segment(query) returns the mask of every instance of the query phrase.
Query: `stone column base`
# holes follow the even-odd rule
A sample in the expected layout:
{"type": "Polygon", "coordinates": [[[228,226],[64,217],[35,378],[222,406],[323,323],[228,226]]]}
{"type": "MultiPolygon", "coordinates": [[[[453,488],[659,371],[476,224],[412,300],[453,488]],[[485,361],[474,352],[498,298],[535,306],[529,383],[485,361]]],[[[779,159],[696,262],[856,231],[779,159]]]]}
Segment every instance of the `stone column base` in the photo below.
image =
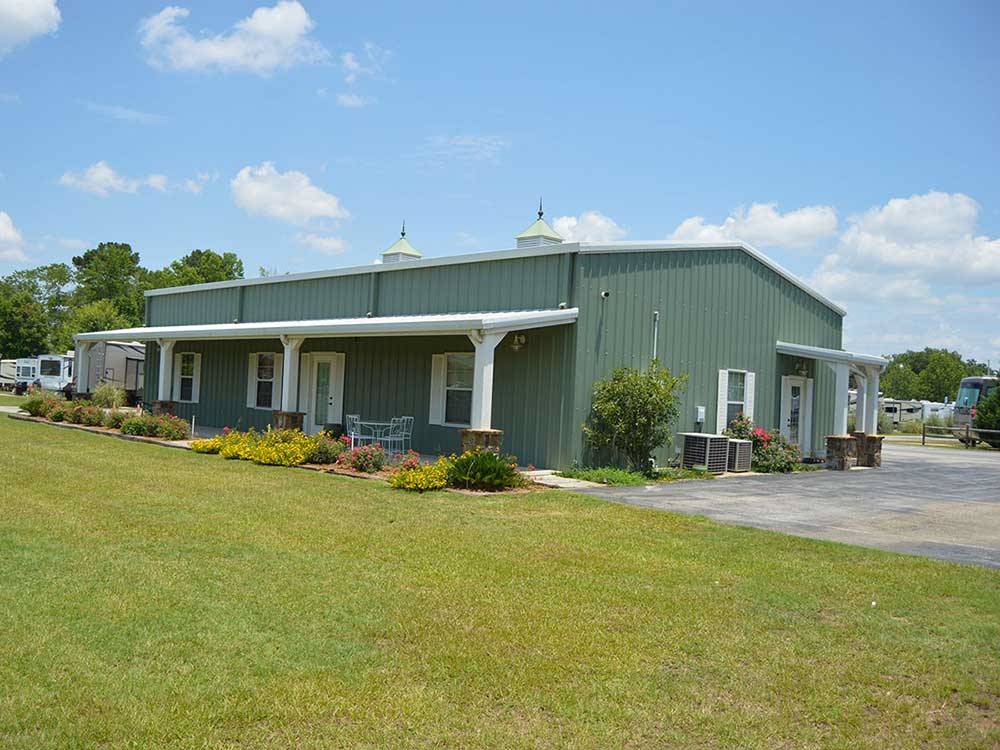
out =
{"type": "Polygon", "coordinates": [[[305,414],[301,412],[294,412],[274,411],[272,414],[272,424],[275,429],[293,429],[302,430],[305,414]]]}
{"type": "Polygon", "coordinates": [[[825,438],[827,455],[826,462],[826,468],[836,470],[848,470],[857,464],[857,439],[850,435],[830,435],[825,438]]]}
{"type": "Polygon", "coordinates": [[[883,435],[870,435],[862,433],[854,433],[857,443],[857,466],[877,468],[881,466],[881,454],[883,435]]]}
{"type": "Polygon", "coordinates": [[[152,413],[155,415],[160,415],[164,414],[175,415],[176,402],[172,401],[168,401],[154,400],[152,403],[152,413]]]}
{"type": "Polygon", "coordinates": [[[463,452],[478,449],[500,453],[503,435],[503,431],[495,429],[477,429],[467,428],[461,430],[461,447],[463,452]]]}

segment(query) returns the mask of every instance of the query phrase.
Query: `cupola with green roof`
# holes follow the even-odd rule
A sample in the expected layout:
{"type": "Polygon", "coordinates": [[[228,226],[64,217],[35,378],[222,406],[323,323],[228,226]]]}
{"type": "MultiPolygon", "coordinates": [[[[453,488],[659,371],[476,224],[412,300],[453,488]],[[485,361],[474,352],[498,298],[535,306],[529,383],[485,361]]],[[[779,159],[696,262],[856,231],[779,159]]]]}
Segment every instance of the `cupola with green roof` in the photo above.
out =
{"type": "Polygon", "coordinates": [[[536,221],[516,237],[516,244],[518,248],[560,244],[565,240],[543,219],[544,213],[540,198],[536,221]]]}
{"type": "Polygon", "coordinates": [[[403,261],[417,260],[423,257],[421,253],[413,247],[406,237],[405,222],[404,220],[400,233],[400,237],[395,243],[382,253],[382,259],[383,263],[391,263],[403,261]]]}

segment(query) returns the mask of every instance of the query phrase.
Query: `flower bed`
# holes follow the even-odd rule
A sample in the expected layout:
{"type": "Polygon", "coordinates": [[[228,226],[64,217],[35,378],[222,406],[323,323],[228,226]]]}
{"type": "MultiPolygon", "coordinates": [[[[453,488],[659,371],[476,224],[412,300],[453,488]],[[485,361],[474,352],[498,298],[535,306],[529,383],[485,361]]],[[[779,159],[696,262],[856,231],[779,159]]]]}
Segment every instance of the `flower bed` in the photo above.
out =
{"type": "Polygon", "coordinates": [[[755,426],[751,420],[741,415],[732,421],[724,434],[730,437],[752,441],[752,471],[766,473],[788,473],[794,471],[801,460],[801,455],[797,446],[790,444],[778,430],[769,431],[759,426],[755,426]]]}
{"type": "Polygon", "coordinates": [[[21,408],[34,417],[57,423],[63,422],[90,427],[98,427],[128,435],[156,438],[171,441],[185,440],[190,434],[190,426],[186,421],[172,415],[154,415],[145,412],[113,408],[107,409],[87,400],[65,401],[49,393],[35,393],[22,403],[21,408]]]}

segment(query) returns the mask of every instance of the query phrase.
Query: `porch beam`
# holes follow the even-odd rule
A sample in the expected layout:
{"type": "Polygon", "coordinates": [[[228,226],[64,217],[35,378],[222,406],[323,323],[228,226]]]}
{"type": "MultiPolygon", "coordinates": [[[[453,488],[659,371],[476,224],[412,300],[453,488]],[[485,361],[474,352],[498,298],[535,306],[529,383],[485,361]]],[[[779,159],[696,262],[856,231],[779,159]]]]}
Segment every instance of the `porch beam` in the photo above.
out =
{"type": "Polygon", "coordinates": [[[159,364],[157,400],[166,402],[171,400],[171,392],[173,377],[173,352],[176,341],[167,339],[158,339],[157,342],[159,349],[159,364]]]}
{"type": "Polygon", "coordinates": [[[470,427],[474,429],[491,429],[492,403],[495,349],[507,332],[487,332],[477,330],[467,333],[475,348],[474,373],[470,427]]]}
{"type": "Polygon", "coordinates": [[[878,431],[878,397],[880,382],[880,376],[881,368],[872,367],[868,369],[866,380],[866,403],[867,407],[866,426],[866,434],[872,435],[876,435],[878,431]]]}
{"type": "Polygon", "coordinates": [[[281,411],[288,412],[298,412],[298,401],[300,362],[299,354],[304,338],[281,335],[280,340],[284,349],[281,400],[281,411]]]}
{"type": "Polygon", "coordinates": [[[867,384],[868,380],[866,375],[864,378],[857,376],[858,383],[856,399],[855,422],[855,431],[866,432],[867,418],[866,398],[867,384]]]}
{"type": "Polygon", "coordinates": [[[93,343],[91,342],[75,342],[75,352],[74,371],[76,375],[76,391],[79,393],[89,393],[90,385],[90,370],[91,366],[90,353],[93,343]]]}
{"type": "Polygon", "coordinates": [[[849,365],[845,362],[829,363],[835,374],[835,389],[833,435],[846,435],[847,431],[849,376],[849,365]]]}

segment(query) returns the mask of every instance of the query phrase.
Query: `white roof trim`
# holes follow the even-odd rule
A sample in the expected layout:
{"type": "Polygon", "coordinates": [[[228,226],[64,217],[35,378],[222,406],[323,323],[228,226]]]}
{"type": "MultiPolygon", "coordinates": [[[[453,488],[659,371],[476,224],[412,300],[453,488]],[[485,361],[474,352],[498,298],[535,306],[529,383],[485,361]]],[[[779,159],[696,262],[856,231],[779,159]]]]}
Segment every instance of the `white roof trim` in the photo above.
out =
{"type": "Polygon", "coordinates": [[[779,340],[776,344],[777,353],[794,356],[798,356],[825,361],[861,365],[885,367],[888,363],[888,359],[875,355],[863,354],[806,345],[783,342],[779,340]]]}
{"type": "Polygon", "coordinates": [[[106,341],[128,337],[147,341],[159,339],[178,340],[244,339],[277,338],[282,335],[312,337],[462,334],[472,331],[493,332],[506,332],[573,323],[578,317],[578,308],[507,312],[490,312],[315,320],[146,327],[82,333],[74,337],[77,342],[106,341]]]}
{"type": "Polygon", "coordinates": [[[383,263],[269,277],[235,280],[149,290],[144,293],[148,297],[189,292],[345,276],[429,268],[467,263],[482,262],[568,253],[599,254],[622,252],[652,252],[698,250],[742,250],[843,317],[847,314],[845,310],[810,286],[806,282],[747,243],[737,241],[722,243],[710,243],[663,241],[625,241],[608,243],[562,243],[432,258],[422,258],[402,263],[383,263]]]}

